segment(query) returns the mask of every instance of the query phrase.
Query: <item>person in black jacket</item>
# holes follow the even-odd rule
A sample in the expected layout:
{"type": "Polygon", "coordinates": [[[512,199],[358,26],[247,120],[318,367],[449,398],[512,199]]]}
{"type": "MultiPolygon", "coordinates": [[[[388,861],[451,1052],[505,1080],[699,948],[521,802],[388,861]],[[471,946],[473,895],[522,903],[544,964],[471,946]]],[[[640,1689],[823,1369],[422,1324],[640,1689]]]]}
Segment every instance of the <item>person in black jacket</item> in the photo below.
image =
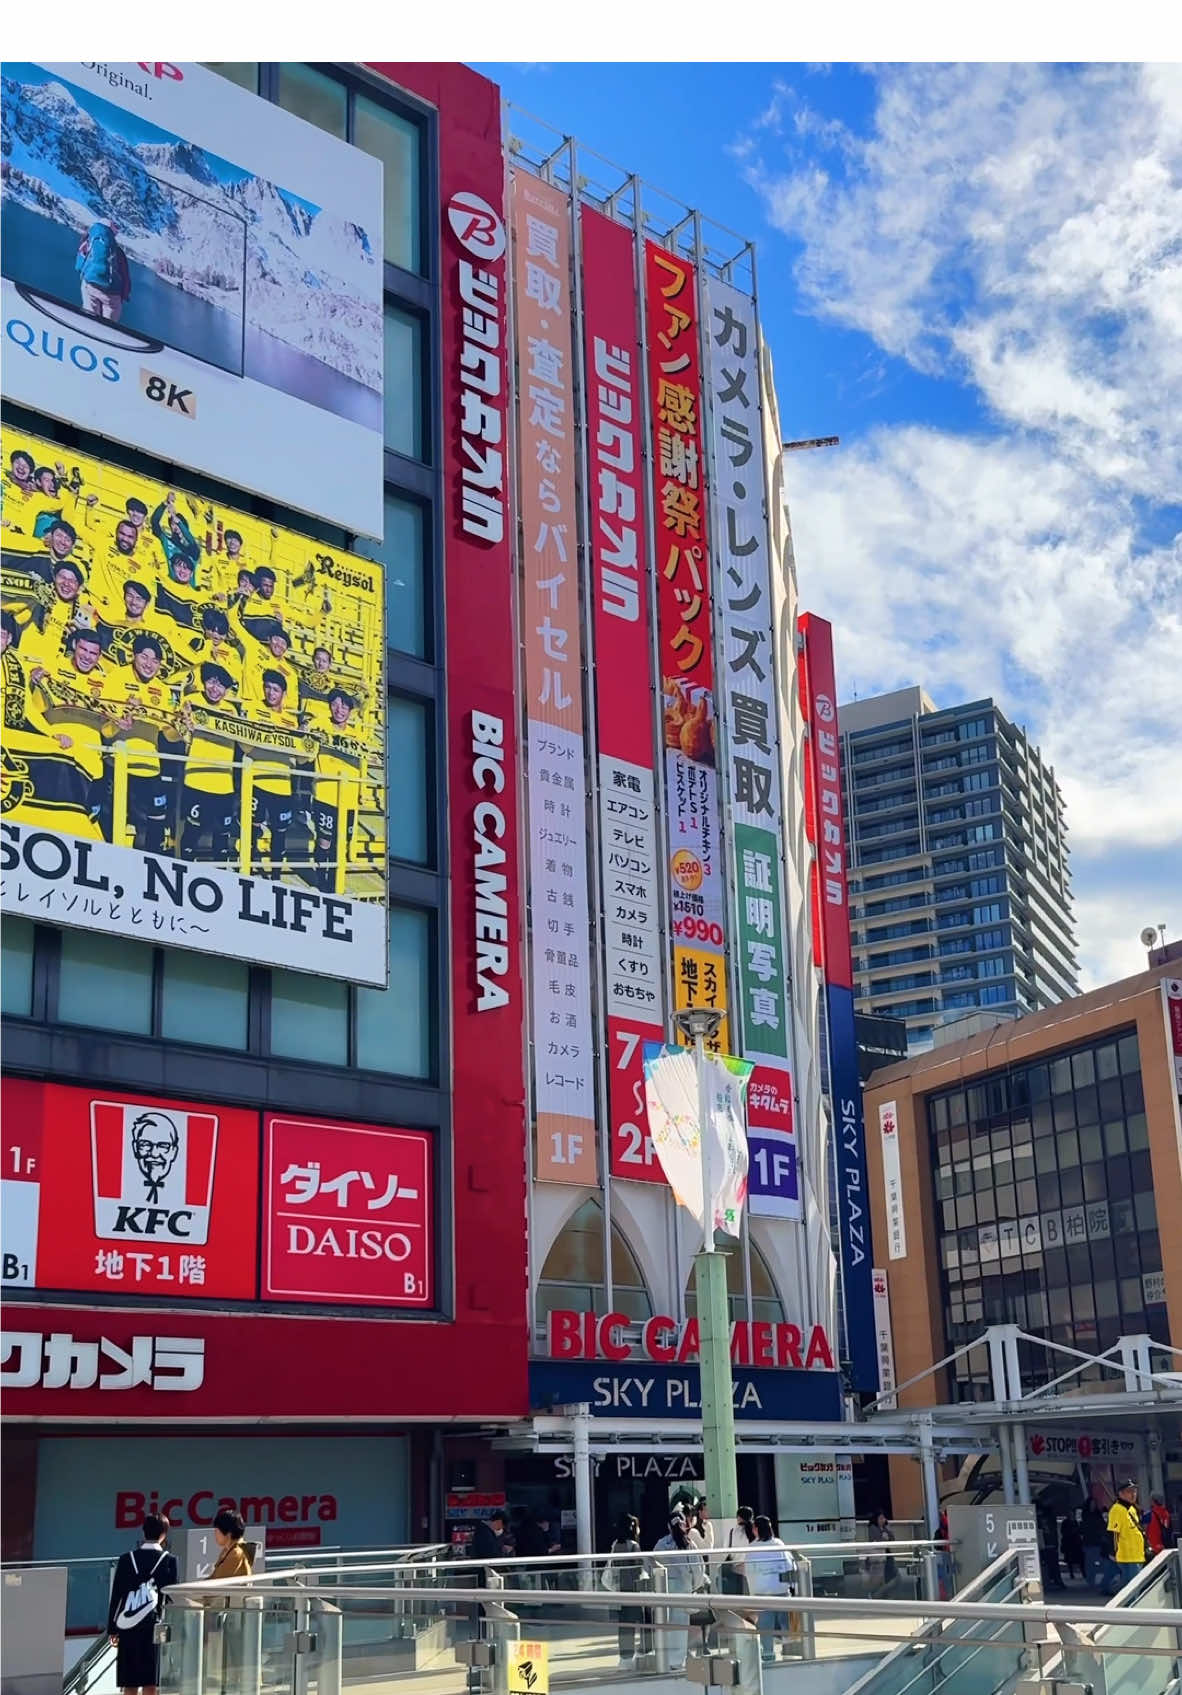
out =
{"type": "Polygon", "coordinates": [[[156,1695],[158,1676],[158,1650],[155,1638],[155,1628],[163,1600],[138,1623],[121,1629],[116,1625],[126,1599],[151,1579],[161,1597],[165,1589],[178,1581],[177,1558],[166,1550],[168,1520],[150,1513],[144,1519],[141,1544],[136,1550],[121,1554],[113,1576],[108,1621],[109,1636],[116,1649],[116,1683],[128,1695],[139,1690],[144,1695],[156,1695]]]}

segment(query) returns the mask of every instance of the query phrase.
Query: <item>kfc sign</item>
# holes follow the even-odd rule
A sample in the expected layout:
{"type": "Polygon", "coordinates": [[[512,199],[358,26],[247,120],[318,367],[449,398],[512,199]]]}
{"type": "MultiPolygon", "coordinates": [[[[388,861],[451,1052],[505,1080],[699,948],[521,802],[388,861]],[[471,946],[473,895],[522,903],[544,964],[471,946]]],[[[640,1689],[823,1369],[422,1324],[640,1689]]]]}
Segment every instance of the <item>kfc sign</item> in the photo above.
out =
{"type": "Polygon", "coordinates": [[[265,1124],[265,1194],[262,1298],[423,1308],[433,1305],[433,1277],[431,1139],[429,1133],[302,1120],[270,1115],[265,1124]]]}
{"type": "Polygon", "coordinates": [[[256,1294],[258,1114],[136,1095],[99,1096],[85,1089],[5,1077],[2,1085],[4,1132],[3,1226],[5,1239],[3,1282],[28,1288],[164,1295],[170,1302],[194,1296],[254,1299],[256,1294]]]}
{"type": "Polygon", "coordinates": [[[158,1237],[191,1245],[207,1242],[211,1211],[218,1122],[216,1114],[169,1111],[108,1101],[91,1102],[91,1148],[96,1236],[122,1242],[134,1237],[158,1237]]]}
{"type": "Polygon", "coordinates": [[[138,1335],[111,1340],[106,1337],[78,1340],[71,1332],[9,1331],[0,1336],[0,1389],[17,1389],[126,1391],[141,1387],[159,1391],[190,1392],[200,1389],[204,1380],[205,1346],[203,1338],[138,1335]]]}

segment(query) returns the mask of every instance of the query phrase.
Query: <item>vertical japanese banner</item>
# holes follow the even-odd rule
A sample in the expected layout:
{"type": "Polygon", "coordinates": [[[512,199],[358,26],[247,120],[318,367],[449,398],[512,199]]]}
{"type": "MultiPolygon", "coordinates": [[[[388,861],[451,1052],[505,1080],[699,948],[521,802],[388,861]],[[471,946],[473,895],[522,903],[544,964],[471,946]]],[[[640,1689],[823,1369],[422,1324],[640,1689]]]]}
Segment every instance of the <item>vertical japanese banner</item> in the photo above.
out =
{"type": "Polygon", "coordinates": [[[711,634],[710,569],[701,419],[702,399],[695,275],[690,262],[650,242],[645,250],[647,340],[652,428],[652,462],[656,547],[658,646],[662,692],[675,1007],[709,1006],[725,1013],[719,1032],[709,1045],[717,1052],[730,1051],[725,950],[725,892],[718,789],[716,715],[711,634]]]}
{"type": "Polygon", "coordinates": [[[722,721],[723,770],[733,829],[737,919],[736,987],[738,1052],[761,1063],[755,1077],[778,1071],[780,1077],[749,1093],[749,1116],[761,1100],[788,1101],[789,1112],[778,1112],[778,1127],[751,1119],[753,1139],[749,1203],[752,1214],[800,1218],[800,1205],[792,1121],[780,766],[770,565],[760,399],[759,344],[754,301],[733,286],[709,276],[705,282],[706,381],[710,400],[710,470],[716,521],[715,577],[723,672],[718,690],[722,721]]]}
{"type": "Polygon", "coordinates": [[[891,1101],[879,1105],[879,1116],[882,1151],[888,1242],[888,1255],[891,1260],[907,1258],[905,1221],[902,1185],[897,1102],[891,1101]]]}
{"type": "Polygon", "coordinates": [[[511,179],[517,385],[517,434],[523,555],[522,616],[528,767],[526,791],[531,913],[530,969],[536,1159],[537,1180],[595,1185],[599,1179],[596,1154],[582,689],[581,611],[578,572],[570,289],[570,207],[566,194],[530,175],[516,171],[511,179]]]}
{"type": "Polygon", "coordinates": [[[1168,1047],[1173,1069],[1177,1094],[1182,1099],[1182,979],[1162,979],[1161,986],[1164,1016],[1166,1020],[1168,1047]]]}
{"type": "Polygon", "coordinates": [[[879,1375],[882,1397],[879,1404],[879,1411],[895,1411],[898,1401],[893,1393],[896,1385],[896,1378],[888,1281],[886,1271],[881,1268],[873,1268],[871,1274],[877,1339],[879,1375]]]}
{"type": "Polygon", "coordinates": [[[632,231],[585,206],[580,210],[586,383],[587,437],[599,789],[599,833],[609,1086],[610,1164],[612,1175],[661,1183],[665,1179],[647,1133],[642,1045],[664,1035],[652,696],[648,602],[648,564],[644,518],[642,383],[632,231]]]}
{"type": "Polygon", "coordinates": [[[862,1391],[877,1392],[879,1384],[877,1340],[872,1287],[872,1246],[864,1117],[856,1041],[835,671],[831,625],[807,612],[798,616],[798,679],[803,717],[807,730],[805,749],[805,825],[814,853],[810,871],[812,900],[814,958],[824,977],[833,1127],[836,1149],[838,1215],[845,1314],[853,1386],[862,1391]]]}

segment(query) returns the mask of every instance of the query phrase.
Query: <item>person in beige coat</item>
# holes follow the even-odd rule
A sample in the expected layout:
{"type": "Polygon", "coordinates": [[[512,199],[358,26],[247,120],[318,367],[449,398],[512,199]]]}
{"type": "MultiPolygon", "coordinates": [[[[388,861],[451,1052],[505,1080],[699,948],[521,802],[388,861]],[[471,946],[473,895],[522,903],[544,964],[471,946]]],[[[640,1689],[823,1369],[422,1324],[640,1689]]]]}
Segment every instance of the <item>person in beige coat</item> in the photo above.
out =
{"type": "Polygon", "coordinates": [[[243,1543],[245,1523],[240,1514],[231,1509],[221,1509],[213,1519],[213,1530],[215,1542],[219,1550],[218,1557],[208,1579],[213,1581],[252,1576],[252,1567],[247,1550],[243,1543]]]}

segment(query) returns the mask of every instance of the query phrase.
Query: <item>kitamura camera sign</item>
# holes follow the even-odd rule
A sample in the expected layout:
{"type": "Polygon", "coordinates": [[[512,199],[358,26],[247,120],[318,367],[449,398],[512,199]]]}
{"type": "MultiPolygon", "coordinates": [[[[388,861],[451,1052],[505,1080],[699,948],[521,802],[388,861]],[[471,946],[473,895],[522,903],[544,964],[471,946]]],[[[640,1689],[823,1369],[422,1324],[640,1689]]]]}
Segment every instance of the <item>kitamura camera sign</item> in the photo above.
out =
{"type": "Polygon", "coordinates": [[[6,394],[16,401],[373,537],[382,535],[383,226],[381,162],[196,64],[7,63],[2,68],[5,121],[2,197],[2,256],[6,394]]]}
{"type": "Polygon", "coordinates": [[[383,572],[380,565],[82,455],[20,432],[7,431],[0,513],[3,709],[3,787],[0,802],[0,905],[5,913],[380,986],[386,984],[386,826],[383,572]]]}

